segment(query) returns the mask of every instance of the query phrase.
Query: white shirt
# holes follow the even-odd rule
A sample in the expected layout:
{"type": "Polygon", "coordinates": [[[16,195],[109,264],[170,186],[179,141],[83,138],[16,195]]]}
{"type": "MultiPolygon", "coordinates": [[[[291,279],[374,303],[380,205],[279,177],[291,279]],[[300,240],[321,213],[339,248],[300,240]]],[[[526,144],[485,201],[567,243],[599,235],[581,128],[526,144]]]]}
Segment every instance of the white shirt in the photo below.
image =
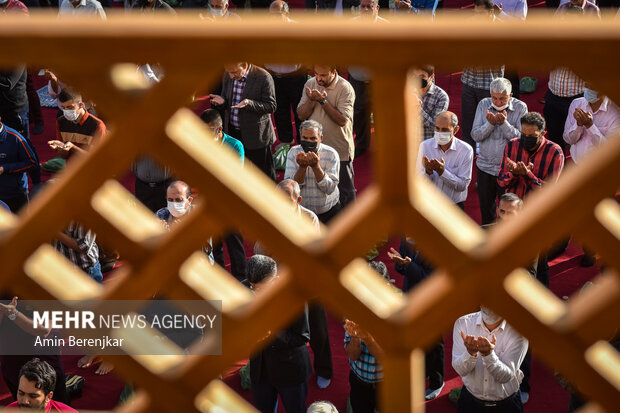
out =
{"type": "Polygon", "coordinates": [[[59,16],[72,16],[95,15],[99,17],[104,20],[106,19],[106,15],[104,10],[99,1],[95,0],[81,0],[79,5],[76,7],[73,6],[69,0],[62,0],[59,7],[59,16]]]}
{"type": "Polygon", "coordinates": [[[525,20],[527,15],[528,9],[527,0],[494,0],[493,3],[498,6],[501,4],[502,6],[502,11],[499,16],[502,19],[516,19],[525,20]]]}
{"type": "Polygon", "coordinates": [[[477,312],[460,317],[455,323],[453,333],[452,366],[461,377],[468,391],[475,397],[482,400],[495,401],[502,400],[513,395],[519,388],[523,376],[523,372],[519,369],[528,349],[528,341],[514,330],[505,320],[491,333],[482,320],[481,313],[477,312]],[[460,332],[477,337],[481,336],[486,337],[491,343],[493,334],[496,338],[495,348],[488,356],[484,357],[479,353],[475,356],[470,355],[465,346],[460,332]]]}
{"type": "Polygon", "coordinates": [[[570,150],[571,156],[577,164],[591,148],[605,142],[608,137],[620,132],[620,111],[618,107],[606,97],[597,111],[593,113],[590,105],[584,97],[573,100],[569,108],[563,135],[564,140],[571,145],[570,150]],[[587,112],[591,112],[593,116],[593,124],[588,129],[584,126],[578,126],[574,114],[575,108],[579,108],[587,112]]]}
{"type": "Polygon", "coordinates": [[[473,160],[473,150],[470,145],[454,137],[451,144],[446,153],[441,149],[435,139],[429,139],[422,142],[420,148],[418,155],[418,169],[427,177],[448,197],[455,203],[463,202],[467,197],[467,192],[468,186],[471,180],[473,160]],[[422,159],[425,154],[429,160],[434,158],[440,161],[442,157],[445,162],[444,171],[441,176],[434,170],[432,175],[426,174],[425,169],[422,164],[422,159]]]}

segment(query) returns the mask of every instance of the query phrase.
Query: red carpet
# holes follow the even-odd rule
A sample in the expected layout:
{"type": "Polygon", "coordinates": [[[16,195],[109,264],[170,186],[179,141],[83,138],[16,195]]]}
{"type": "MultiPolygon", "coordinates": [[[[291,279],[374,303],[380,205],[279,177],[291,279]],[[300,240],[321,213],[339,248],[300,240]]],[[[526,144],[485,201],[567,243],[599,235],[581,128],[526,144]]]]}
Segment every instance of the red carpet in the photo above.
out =
{"type": "MultiPolygon", "coordinates": [[[[63,357],[67,373],[81,374],[86,378],[83,396],[72,402],[75,408],[106,410],[114,408],[123,386],[123,381],[112,374],[105,376],[94,376],[95,366],[85,370],[76,367],[78,357],[74,356],[63,357]]],[[[323,390],[317,388],[315,375],[310,378],[308,404],[317,400],[329,400],[335,403],[340,412],[344,412],[349,389],[348,382],[348,362],[343,349],[343,331],[339,320],[331,315],[329,327],[335,372],[330,388],[323,390]]],[[[538,361],[534,350],[531,383],[532,389],[529,403],[525,407],[525,412],[566,412],[568,394],[557,385],[550,370],[538,361]]],[[[560,297],[569,295],[577,291],[586,281],[598,275],[598,266],[586,269],[579,267],[580,248],[571,244],[567,252],[550,264],[551,268],[550,282],[552,291],[560,297]]],[[[427,412],[455,412],[456,408],[448,400],[447,395],[450,389],[462,385],[461,381],[451,367],[451,331],[444,335],[446,354],[446,368],[445,375],[446,385],[439,398],[427,404],[427,412]]],[[[46,125],[45,132],[41,135],[33,135],[32,139],[43,163],[55,155],[46,145],[47,140],[54,138],[56,109],[47,109],[43,109],[46,125]]],[[[437,76],[437,84],[449,93],[451,100],[450,109],[460,116],[460,74],[444,74],[437,76]]],[[[372,147],[371,152],[355,159],[356,185],[359,192],[363,191],[372,179],[371,163],[372,147]]],[[[546,88],[546,76],[538,76],[539,86],[534,94],[521,96],[531,110],[542,111],[542,106],[537,100],[544,95],[546,88]]],[[[251,392],[241,391],[237,364],[224,375],[224,381],[251,402],[251,392]]],[[[479,222],[480,216],[475,187],[472,183],[466,205],[466,212],[475,220],[479,222]]],[[[391,239],[389,243],[383,248],[378,259],[385,262],[398,285],[402,285],[402,277],[396,274],[385,253],[390,246],[398,247],[398,239],[391,239]]],[[[4,384],[0,380],[0,405],[6,405],[12,401],[4,384]]],[[[133,190],[133,184],[131,174],[121,179],[128,189],[133,190]]],[[[37,78],[34,86],[42,86],[42,78],[37,78]]],[[[248,239],[247,246],[252,245],[248,239]]],[[[45,180],[50,175],[44,175],[45,180]]]]}

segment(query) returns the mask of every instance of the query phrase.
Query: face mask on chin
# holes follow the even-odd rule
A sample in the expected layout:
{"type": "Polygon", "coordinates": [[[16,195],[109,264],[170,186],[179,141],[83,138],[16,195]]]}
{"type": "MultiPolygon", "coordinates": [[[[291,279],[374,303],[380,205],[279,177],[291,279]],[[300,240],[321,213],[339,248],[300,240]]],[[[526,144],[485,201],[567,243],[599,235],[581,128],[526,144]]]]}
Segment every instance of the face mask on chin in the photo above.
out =
{"type": "Polygon", "coordinates": [[[178,218],[186,214],[188,209],[186,205],[186,202],[174,202],[168,201],[167,204],[167,208],[173,217],[178,218]]]}
{"type": "Polygon", "coordinates": [[[444,146],[442,145],[447,145],[452,139],[452,133],[450,132],[441,132],[435,131],[434,134],[434,138],[438,144],[439,145],[444,146]]]}
{"type": "Polygon", "coordinates": [[[499,112],[501,112],[508,108],[509,104],[507,102],[505,105],[501,106],[497,106],[494,104],[492,104],[492,107],[499,112]]]}

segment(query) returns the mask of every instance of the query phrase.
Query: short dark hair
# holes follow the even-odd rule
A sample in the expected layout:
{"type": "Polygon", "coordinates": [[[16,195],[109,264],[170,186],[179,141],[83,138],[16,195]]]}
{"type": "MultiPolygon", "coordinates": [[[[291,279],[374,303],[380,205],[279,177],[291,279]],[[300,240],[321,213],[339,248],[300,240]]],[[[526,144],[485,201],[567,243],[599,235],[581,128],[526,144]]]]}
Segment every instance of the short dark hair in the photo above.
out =
{"type": "Polygon", "coordinates": [[[23,376],[29,381],[35,383],[35,387],[43,391],[44,395],[47,395],[55,389],[56,381],[56,372],[48,363],[37,358],[33,358],[22,366],[19,372],[18,380],[23,376]]]}
{"type": "Polygon", "coordinates": [[[255,284],[259,283],[269,276],[277,274],[277,264],[275,260],[270,257],[264,255],[256,254],[249,259],[247,263],[247,279],[250,283],[255,284]]]}
{"type": "Polygon", "coordinates": [[[523,200],[517,195],[513,193],[509,192],[501,195],[499,201],[502,202],[502,201],[511,203],[513,202],[517,202],[519,207],[521,207],[523,203],[523,200]]]}
{"type": "Polygon", "coordinates": [[[485,6],[485,8],[489,10],[493,9],[493,1],[491,0],[474,0],[474,5],[477,6],[485,6]]]}
{"type": "Polygon", "coordinates": [[[61,90],[57,97],[58,100],[63,103],[72,100],[80,102],[82,101],[82,97],[80,93],[73,89],[69,87],[66,87],[61,90]]]}
{"type": "Polygon", "coordinates": [[[528,112],[520,118],[521,125],[530,125],[537,126],[539,131],[542,133],[545,130],[546,124],[544,117],[540,113],[536,112],[528,112]]]}
{"type": "Polygon", "coordinates": [[[216,110],[211,108],[206,110],[201,113],[200,117],[205,123],[210,124],[214,123],[216,127],[219,127],[223,125],[222,119],[220,113],[216,110]]]}
{"type": "Polygon", "coordinates": [[[433,65],[423,65],[419,67],[419,69],[425,72],[429,77],[433,75],[435,73],[435,69],[433,65]]]}

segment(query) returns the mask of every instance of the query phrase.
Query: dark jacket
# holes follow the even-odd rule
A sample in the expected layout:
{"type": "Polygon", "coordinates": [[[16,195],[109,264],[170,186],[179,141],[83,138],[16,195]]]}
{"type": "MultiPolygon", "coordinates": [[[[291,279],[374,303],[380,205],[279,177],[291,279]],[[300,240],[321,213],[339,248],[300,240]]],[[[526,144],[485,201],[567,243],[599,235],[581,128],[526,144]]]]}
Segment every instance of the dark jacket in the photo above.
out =
{"type": "Polygon", "coordinates": [[[281,332],[261,351],[252,357],[250,363],[250,375],[252,384],[267,381],[276,387],[295,386],[307,381],[312,372],[312,367],[307,344],[310,338],[310,333],[307,305],[303,314],[292,324],[288,328],[281,332]]]}
{"type": "MultiPolygon", "coordinates": [[[[250,103],[246,107],[239,110],[239,117],[242,142],[246,150],[261,149],[275,142],[275,133],[270,115],[276,111],[276,99],[273,79],[266,70],[255,65],[251,65],[248,73],[246,82],[241,99],[249,99],[250,103]]],[[[225,100],[223,107],[225,110],[223,131],[229,134],[229,127],[231,112],[230,108],[232,99],[233,87],[233,81],[228,74],[224,74],[221,95],[225,100]]]]}
{"type": "Polygon", "coordinates": [[[0,123],[0,166],[4,167],[4,172],[0,176],[0,198],[13,198],[27,191],[28,185],[27,178],[25,172],[36,164],[36,158],[31,147],[23,137],[16,131],[0,123]]]}

